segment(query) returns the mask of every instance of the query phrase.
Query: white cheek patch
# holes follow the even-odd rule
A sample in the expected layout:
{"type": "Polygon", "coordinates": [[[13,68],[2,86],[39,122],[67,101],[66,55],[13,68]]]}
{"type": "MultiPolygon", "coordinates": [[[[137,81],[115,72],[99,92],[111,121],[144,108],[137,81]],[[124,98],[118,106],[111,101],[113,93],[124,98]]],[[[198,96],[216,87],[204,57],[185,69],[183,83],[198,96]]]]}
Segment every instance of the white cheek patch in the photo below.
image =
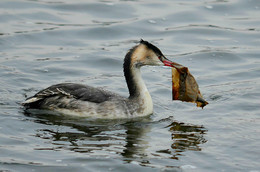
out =
{"type": "Polygon", "coordinates": [[[165,65],[160,61],[159,57],[151,50],[149,48],[148,50],[146,46],[141,44],[141,46],[140,44],[134,52],[133,55],[131,62],[132,60],[132,65],[139,65],[136,67],[139,67],[145,65],[160,66],[165,65]]]}

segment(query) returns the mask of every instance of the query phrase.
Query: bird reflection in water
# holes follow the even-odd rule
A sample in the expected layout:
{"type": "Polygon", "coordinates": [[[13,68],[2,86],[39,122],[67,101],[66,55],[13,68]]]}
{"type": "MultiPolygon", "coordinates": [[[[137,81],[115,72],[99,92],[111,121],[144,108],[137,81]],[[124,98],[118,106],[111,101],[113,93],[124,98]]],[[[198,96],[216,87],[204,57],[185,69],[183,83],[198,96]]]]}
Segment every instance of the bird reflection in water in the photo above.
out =
{"type": "Polygon", "coordinates": [[[48,140],[52,143],[51,147],[37,148],[37,150],[68,150],[81,153],[86,153],[90,155],[101,155],[105,157],[111,155],[111,151],[116,156],[121,155],[124,162],[138,161],[142,165],[149,165],[149,159],[157,157],[166,157],[177,160],[182,156],[183,152],[188,150],[195,151],[200,151],[201,149],[200,145],[208,141],[204,138],[204,134],[208,131],[202,126],[187,124],[176,121],[171,118],[164,120],[156,121],[152,121],[151,117],[147,117],[136,120],[88,120],[77,118],[70,119],[65,116],[51,115],[36,115],[25,113],[25,115],[34,118],[28,118],[35,122],[47,125],[44,129],[38,129],[35,135],[37,137],[48,140]],[[170,132],[169,137],[171,144],[166,149],[149,152],[151,137],[151,132],[158,127],[170,132]]]}
{"type": "Polygon", "coordinates": [[[201,151],[200,144],[206,143],[207,141],[203,136],[207,131],[203,126],[188,124],[183,123],[174,121],[168,126],[171,133],[173,143],[172,143],[171,147],[174,153],[172,154],[175,155],[171,158],[176,159],[178,159],[178,155],[181,155],[181,152],[183,152],[187,150],[197,151],[201,151]]]}

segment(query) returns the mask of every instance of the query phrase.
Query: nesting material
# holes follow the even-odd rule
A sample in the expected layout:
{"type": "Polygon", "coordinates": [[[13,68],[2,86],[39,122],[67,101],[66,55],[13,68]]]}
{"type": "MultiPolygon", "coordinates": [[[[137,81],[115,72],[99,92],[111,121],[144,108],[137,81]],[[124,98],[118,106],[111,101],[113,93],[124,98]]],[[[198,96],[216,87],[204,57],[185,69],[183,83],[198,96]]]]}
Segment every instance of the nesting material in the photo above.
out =
{"type": "Polygon", "coordinates": [[[172,96],[173,100],[178,100],[195,103],[197,104],[197,107],[202,107],[202,108],[208,104],[208,102],[204,100],[201,94],[197,83],[195,79],[190,73],[187,67],[182,66],[178,64],[178,67],[174,66],[172,69],[172,96]]]}

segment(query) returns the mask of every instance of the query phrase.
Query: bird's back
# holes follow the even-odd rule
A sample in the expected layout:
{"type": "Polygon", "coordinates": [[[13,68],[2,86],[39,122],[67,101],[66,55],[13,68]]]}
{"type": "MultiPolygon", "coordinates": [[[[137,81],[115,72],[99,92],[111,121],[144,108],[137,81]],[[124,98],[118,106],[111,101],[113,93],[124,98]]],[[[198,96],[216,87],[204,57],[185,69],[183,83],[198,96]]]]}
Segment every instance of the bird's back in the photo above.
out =
{"type": "Polygon", "coordinates": [[[62,84],[53,85],[49,87],[38,92],[38,93],[33,96],[28,98],[23,104],[26,108],[34,108],[38,109],[48,107],[52,107],[63,108],[67,108],[70,106],[72,106],[72,102],[78,101],[85,102],[89,102],[98,104],[112,99],[116,97],[121,97],[118,95],[100,88],[96,88],[89,86],[80,84],[70,83],[60,83],[62,84]],[[67,103],[63,101],[67,99],[67,103]]]}

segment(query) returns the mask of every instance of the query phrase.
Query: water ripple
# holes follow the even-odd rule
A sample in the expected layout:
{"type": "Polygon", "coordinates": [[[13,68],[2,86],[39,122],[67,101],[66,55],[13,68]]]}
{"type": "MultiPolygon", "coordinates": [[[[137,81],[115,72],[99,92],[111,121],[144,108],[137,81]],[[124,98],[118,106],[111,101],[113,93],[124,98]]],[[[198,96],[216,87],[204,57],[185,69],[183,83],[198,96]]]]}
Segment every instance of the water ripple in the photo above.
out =
{"type": "Polygon", "coordinates": [[[210,171],[255,171],[259,170],[259,122],[260,70],[259,49],[260,41],[259,0],[246,1],[242,0],[231,1],[225,0],[201,1],[145,1],[131,0],[127,1],[109,0],[90,1],[78,0],[73,1],[57,0],[1,0],[0,5],[0,19],[1,25],[0,38],[0,133],[1,171],[81,171],[210,171]],[[98,120],[66,117],[60,114],[34,113],[26,113],[20,104],[27,97],[31,96],[41,89],[60,82],[75,82],[105,88],[128,97],[128,94],[122,69],[124,55],[142,38],[151,42],[160,48],[167,58],[187,66],[197,81],[204,98],[211,103],[202,110],[191,103],[171,100],[171,72],[169,68],[155,67],[142,67],[142,74],[153,99],[154,105],[154,114],[146,118],[131,120],[98,120]]]}

